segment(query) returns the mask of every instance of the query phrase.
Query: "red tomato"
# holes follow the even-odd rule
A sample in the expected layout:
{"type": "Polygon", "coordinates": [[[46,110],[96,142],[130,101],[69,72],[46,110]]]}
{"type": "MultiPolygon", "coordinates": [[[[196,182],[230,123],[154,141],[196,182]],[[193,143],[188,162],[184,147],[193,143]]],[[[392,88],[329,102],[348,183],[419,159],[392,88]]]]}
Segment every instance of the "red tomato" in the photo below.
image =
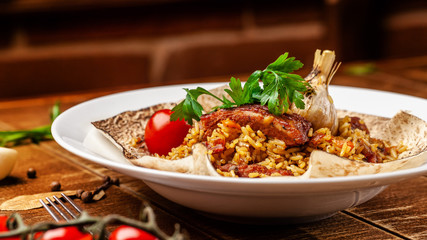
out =
{"type": "MultiPolygon", "coordinates": [[[[7,223],[8,216],[2,215],[0,215],[0,234],[3,233],[7,232],[10,230],[7,227],[6,223],[7,223]]],[[[6,238],[0,238],[3,240],[18,240],[21,238],[19,237],[10,237],[6,238]]]]}
{"type": "Polygon", "coordinates": [[[7,222],[8,216],[4,215],[0,215],[0,232],[6,232],[10,230],[8,229],[6,224],[7,222]]]}
{"type": "Polygon", "coordinates": [[[170,152],[172,148],[179,146],[183,141],[189,130],[191,126],[186,123],[184,119],[177,121],[170,121],[170,116],[173,112],[168,109],[164,109],[156,112],[149,120],[145,129],[145,140],[148,150],[152,153],[156,153],[160,155],[166,155],[170,152]]]}
{"type": "Polygon", "coordinates": [[[93,240],[94,238],[89,234],[87,235],[85,235],[85,236],[78,239],[79,240],[93,240]]]}
{"type": "Polygon", "coordinates": [[[85,233],[81,232],[78,228],[74,226],[69,226],[71,227],[62,227],[54,229],[49,230],[44,233],[41,239],[42,240],[71,240],[88,239],[92,239],[91,235],[89,233],[85,233]]]}
{"type": "Polygon", "coordinates": [[[109,240],[158,240],[158,238],[143,230],[133,227],[125,225],[121,225],[110,234],[109,240]]]}

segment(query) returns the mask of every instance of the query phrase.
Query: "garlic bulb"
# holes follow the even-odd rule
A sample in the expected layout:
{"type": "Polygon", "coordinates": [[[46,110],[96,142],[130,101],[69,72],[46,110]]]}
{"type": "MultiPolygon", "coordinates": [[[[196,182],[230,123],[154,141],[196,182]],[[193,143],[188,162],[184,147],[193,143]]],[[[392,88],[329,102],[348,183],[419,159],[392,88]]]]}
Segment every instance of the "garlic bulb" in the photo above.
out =
{"type": "Polygon", "coordinates": [[[0,180],[8,176],[13,169],[14,166],[17,160],[18,154],[19,153],[15,150],[10,148],[0,147],[0,180]]]}
{"type": "Polygon", "coordinates": [[[325,50],[322,52],[318,49],[316,51],[312,70],[305,79],[312,87],[312,91],[307,92],[304,99],[305,105],[305,109],[299,109],[294,106],[291,107],[291,111],[302,116],[312,123],[314,130],[321,128],[326,127],[331,129],[332,134],[336,134],[338,129],[338,119],[336,110],[332,99],[328,92],[328,87],[330,82],[340,65],[340,63],[335,63],[335,51],[325,50]]]}

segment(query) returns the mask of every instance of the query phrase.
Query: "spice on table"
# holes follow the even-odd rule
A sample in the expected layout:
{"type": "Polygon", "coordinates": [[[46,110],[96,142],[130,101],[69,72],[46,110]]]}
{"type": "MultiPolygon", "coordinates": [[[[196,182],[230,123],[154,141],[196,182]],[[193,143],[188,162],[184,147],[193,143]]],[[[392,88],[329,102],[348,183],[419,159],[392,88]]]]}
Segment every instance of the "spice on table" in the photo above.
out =
{"type": "Polygon", "coordinates": [[[76,191],[76,196],[77,198],[81,198],[81,196],[84,191],[83,189],[80,189],[76,191]]]}
{"type": "Polygon", "coordinates": [[[86,191],[82,189],[77,190],[76,195],[76,197],[81,199],[85,203],[93,201],[97,201],[101,199],[106,195],[105,191],[111,186],[114,185],[119,186],[120,184],[119,178],[112,178],[109,176],[104,176],[103,179],[103,183],[99,186],[94,189],[96,190],[90,191],[86,191]]]}
{"type": "Polygon", "coordinates": [[[120,186],[120,182],[119,178],[112,178],[110,182],[111,182],[111,184],[116,186],[120,186]]]}
{"type": "Polygon", "coordinates": [[[27,171],[27,177],[30,178],[36,178],[36,170],[33,168],[29,168],[27,171]]]}
{"type": "Polygon", "coordinates": [[[45,199],[46,197],[51,198],[54,196],[60,198],[62,193],[70,197],[75,195],[76,191],[74,190],[68,190],[66,191],[60,191],[52,192],[52,191],[40,193],[25,195],[20,195],[5,201],[0,204],[0,211],[20,211],[41,208],[42,206],[40,202],[40,199],[45,199]]]}
{"type": "Polygon", "coordinates": [[[93,192],[94,195],[98,194],[99,192],[103,190],[107,190],[111,185],[114,185],[119,186],[120,184],[119,178],[112,178],[109,176],[104,176],[103,179],[103,184],[102,184],[96,188],[93,192]]]}
{"type": "Polygon", "coordinates": [[[91,198],[95,201],[101,200],[105,195],[105,191],[104,190],[100,190],[98,193],[94,194],[93,193],[93,198],[91,198]]]}
{"type": "Polygon", "coordinates": [[[111,177],[107,175],[103,177],[103,182],[106,183],[110,182],[111,181],[111,177]]]}
{"type": "Polygon", "coordinates": [[[109,182],[105,182],[101,185],[96,188],[93,192],[94,196],[95,195],[101,191],[101,190],[105,190],[109,188],[110,185],[111,187],[111,182],[107,181],[109,182]]]}
{"type": "Polygon", "coordinates": [[[92,201],[93,197],[93,195],[91,191],[84,191],[81,195],[81,200],[85,203],[92,201]]]}
{"type": "Polygon", "coordinates": [[[57,181],[53,181],[50,186],[51,187],[51,191],[59,191],[61,188],[61,184],[57,181]]]}

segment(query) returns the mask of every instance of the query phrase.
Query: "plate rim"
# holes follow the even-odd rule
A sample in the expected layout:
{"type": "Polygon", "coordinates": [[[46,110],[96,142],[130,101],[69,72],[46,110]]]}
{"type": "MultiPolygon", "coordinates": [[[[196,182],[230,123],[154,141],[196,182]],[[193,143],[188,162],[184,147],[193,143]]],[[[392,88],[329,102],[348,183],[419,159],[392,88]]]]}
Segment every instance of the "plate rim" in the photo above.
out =
{"type": "MultiPolygon", "coordinates": [[[[63,136],[59,132],[59,128],[67,118],[83,107],[89,106],[112,98],[123,98],[123,96],[130,94],[140,94],[141,92],[150,91],[173,89],[186,87],[190,88],[196,86],[209,87],[213,87],[226,84],[225,82],[216,82],[212,83],[195,83],[161,86],[124,91],[94,98],[75,105],[66,110],[57,117],[52,124],[52,134],[54,139],[61,147],[74,154],[108,168],[108,167],[125,171],[136,171],[146,175],[140,177],[150,178],[151,182],[153,176],[161,177],[160,181],[154,181],[161,184],[165,183],[165,179],[173,183],[172,179],[176,180],[180,180],[186,183],[196,181],[204,186],[215,183],[225,185],[235,185],[264,186],[266,185],[275,187],[280,186],[317,186],[327,184],[335,184],[340,190],[348,189],[344,186],[338,187],[341,185],[352,185],[348,183],[363,184],[364,187],[385,185],[381,182],[391,183],[395,182],[392,178],[404,180],[405,179],[415,177],[427,173],[427,163],[421,166],[416,168],[401,170],[395,172],[374,174],[358,176],[351,176],[327,178],[295,179],[273,179],[269,178],[263,179],[239,179],[220,177],[205,176],[163,171],[118,163],[105,159],[98,155],[86,153],[74,147],[63,139],[63,136]],[[108,161],[107,167],[104,161],[108,161]]],[[[329,87],[335,91],[344,89],[352,91],[386,94],[390,94],[395,96],[427,102],[427,100],[418,97],[397,93],[379,90],[365,88],[346,86],[332,85],[329,87]]],[[[122,109],[125,111],[130,109],[122,109]]]]}

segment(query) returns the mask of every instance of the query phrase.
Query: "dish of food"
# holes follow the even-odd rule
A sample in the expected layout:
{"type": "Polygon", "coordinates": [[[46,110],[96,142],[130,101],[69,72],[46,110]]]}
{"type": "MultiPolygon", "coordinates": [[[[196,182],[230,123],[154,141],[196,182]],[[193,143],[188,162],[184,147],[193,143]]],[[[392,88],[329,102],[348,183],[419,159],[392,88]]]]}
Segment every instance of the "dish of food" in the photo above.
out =
{"type": "MultiPolygon", "coordinates": [[[[303,66],[299,61],[289,57],[286,52],[264,70],[256,70],[243,85],[239,80],[232,77],[229,84],[218,88],[209,90],[199,87],[195,89],[184,89],[187,93],[186,98],[178,103],[163,103],[134,111],[125,111],[109,118],[92,122],[95,128],[121,150],[125,158],[134,165],[161,170],[212,176],[257,178],[274,177],[315,178],[379,173],[419,166],[424,162],[424,155],[427,148],[427,141],[418,141],[426,138],[427,122],[406,112],[399,112],[391,119],[386,119],[376,116],[335,109],[333,98],[328,94],[328,86],[340,64],[335,63],[335,55],[333,51],[324,51],[316,50],[312,71],[305,79],[291,72],[303,66]]],[[[85,142],[87,148],[102,155],[103,151],[93,143],[101,140],[89,136],[85,142]]]]}
{"type": "MultiPolygon", "coordinates": [[[[352,176],[328,178],[295,178],[273,177],[253,179],[204,176],[151,169],[133,165],[123,157],[122,152],[110,141],[101,135],[93,146],[87,145],[87,136],[97,137],[91,122],[109,118],[126,110],[136,110],[167,102],[176,102],[183,97],[182,88],[193,88],[201,86],[209,90],[224,84],[222,83],[212,84],[182,85],[131,91],[98,98],[76,106],[66,111],[58,117],[53,124],[52,131],[55,140],[66,149],[85,158],[128,175],[142,179],[154,190],[165,197],[182,205],[199,210],[220,215],[239,217],[288,218],[294,221],[310,221],[326,217],[340,210],[360,204],[372,198],[389,184],[424,174],[427,170],[424,156],[422,163],[414,166],[401,168],[402,170],[357,176],[352,176]]],[[[370,90],[335,86],[329,86],[329,94],[333,97],[336,109],[345,109],[355,112],[391,118],[402,110],[409,111],[420,119],[427,119],[426,113],[421,110],[426,101],[422,99],[396,94],[370,90]],[[386,108],[383,104],[372,105],[379,99],[386,102],[386,108]],[[364,96],[361,101],[360,96],[364,96]]]]}

